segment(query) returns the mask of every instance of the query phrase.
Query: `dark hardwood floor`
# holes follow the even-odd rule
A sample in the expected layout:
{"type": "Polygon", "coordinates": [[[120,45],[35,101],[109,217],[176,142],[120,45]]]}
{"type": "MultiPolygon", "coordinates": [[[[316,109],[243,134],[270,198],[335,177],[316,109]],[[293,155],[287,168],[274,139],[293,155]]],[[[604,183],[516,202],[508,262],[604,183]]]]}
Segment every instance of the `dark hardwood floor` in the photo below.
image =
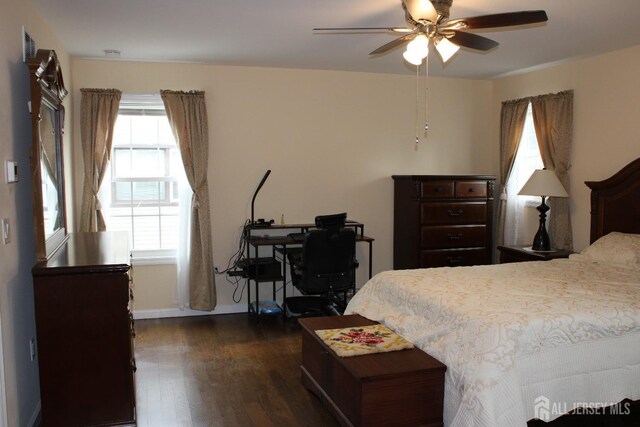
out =
{"type": "MultiPolygon", "coordinates": [[[[293,321],[285,322],[279,317],[264,318],[259,324],[247,314],[224,315],[136,321],[135,353],[137,366],[136,385],[138,427],[211,426],[338,426],[337,422],[316,397],[303,388],[300,381],[301,339],[300,327],[293,321]]],[[[630,427],[640,425],[640,407],[634,405],[633,415],[620,416],[563,417],[552,423],[530,422],[528,427],[570,427],[603,426],[630,427]]]]}
{"type": "Polygon", "coordinates": [[[337,426],[338,424],[318,399],[301,385],[299,368],[301,355],[300,327],[294,322],[283,322],[280,317],[264,318],[258,323],[246,314],[223,315],[136,321],[135,353],[137,366],[136,385],[138,425],[142,427],[189,426],[337,426]]]}

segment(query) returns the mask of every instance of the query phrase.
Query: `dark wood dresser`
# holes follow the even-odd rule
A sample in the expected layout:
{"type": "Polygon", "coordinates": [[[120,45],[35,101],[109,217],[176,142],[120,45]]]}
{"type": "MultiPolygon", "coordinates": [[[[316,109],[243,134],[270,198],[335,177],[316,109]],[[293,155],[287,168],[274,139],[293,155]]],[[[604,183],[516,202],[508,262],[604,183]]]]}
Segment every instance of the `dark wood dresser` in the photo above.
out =
{"type": "Polygon", "coordinates": [[[406,269],[430,267],[479,265],[492,263],[494,185],[495,177],[474,175],[394,175],[394,269],[406,269]]]}
{"type": "Polygon", "coordinates": [[[133,341],[133,323],[129,304],[131,295],[129,278],[130,258],[127,233],[72,233],[66,243],[47,261],[39,262],[33,269],[42,417],[43,426],[80,426],[135,425],[135,405],[133,341]]]}
{"type": "Polygon", "coordinates": [[[340,357],[317,336],[315,330],[343,328],[371,325],[378,323],[357,315],[305,318],[298,320],[302,327],[302,354],[301,377],[303,385],[319,397],[343,426],[414,426],[441,427],[443,420],[444,379],[446,366],[417,348],[349,357],[340,357]]]}

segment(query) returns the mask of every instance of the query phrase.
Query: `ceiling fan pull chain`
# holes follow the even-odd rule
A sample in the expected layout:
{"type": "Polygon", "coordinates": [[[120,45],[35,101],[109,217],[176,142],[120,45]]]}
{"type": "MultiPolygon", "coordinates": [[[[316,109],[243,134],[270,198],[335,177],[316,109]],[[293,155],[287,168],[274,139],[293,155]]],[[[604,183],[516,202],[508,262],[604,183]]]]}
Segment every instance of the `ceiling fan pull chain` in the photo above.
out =
{"type": "Polygon", "coordinates": [[[420,141],[419,138],[419,82],[419,69],[420,65],[416,65],[416,91],[415,114],[415,127],[416,133],[415,146],[414,148],[416,152],[420,141]]]}
{"type": "Polygon", "coordinates": [[[429,75],[429,58],[428,56],[425,60],[425,125],[424,129],[425,135],[425,139],[428,138],[429,123],[428,122],[428,99],[429,83],[428,79],[429,75]]]}

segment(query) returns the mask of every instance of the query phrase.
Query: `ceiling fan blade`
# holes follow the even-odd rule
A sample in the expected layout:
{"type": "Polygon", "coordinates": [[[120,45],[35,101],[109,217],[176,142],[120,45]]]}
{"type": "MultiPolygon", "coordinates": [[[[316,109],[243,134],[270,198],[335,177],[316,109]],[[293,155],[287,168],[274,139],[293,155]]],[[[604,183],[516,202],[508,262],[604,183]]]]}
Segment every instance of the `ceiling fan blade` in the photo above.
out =
{"type": "Polygon", "coordinates": [[[370,53],[370,55],[376,55],[384,53],[411,40],[416,37],[416,33],[411,33],[413,34],[408,34],[393,40],[390,42],[378,48],[370,53]]]}
{"type": "Polygon", "coordinates": [[[455,31],[453,36],[448,38],[451,42],[460,46],[482,51],[487,51],[496,47],[500,44],[495,41],[479,35],[459,31],[455,31]]]}
{"type": "Polygon", "coordinates": [[[394,32],[403,33],[412,32],[413,29],[405,27],[343,27],[339,28],[313,28],[313,31],[331,31],[335,32],[350,31],[379,31],[394,32]]]}
{"type": "Polygon", "coordinates": [[[533,11],[525,11],[486,15],[466,18],[462,18],[449,21],[445,26],[446,29],[477,29],[501,27],[523,25],[544,22],[548,20],[546,12],[542,10],[535,10],[533,11]]]}
{"type": "Polygon", "coordinates": [[[438,14],[432,3],[428,0],[402,0],[405,8],[411,16],[414,21],[427,20],[433,23],[436,23],[438,14]]]}

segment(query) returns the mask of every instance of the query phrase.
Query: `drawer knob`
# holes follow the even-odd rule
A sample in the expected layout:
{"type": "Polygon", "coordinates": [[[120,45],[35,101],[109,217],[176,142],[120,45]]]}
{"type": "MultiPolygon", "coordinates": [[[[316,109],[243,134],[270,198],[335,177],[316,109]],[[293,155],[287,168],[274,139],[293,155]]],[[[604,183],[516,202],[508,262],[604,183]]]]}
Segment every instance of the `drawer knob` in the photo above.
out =
{"type": "Polygon", "coordinates": [[[475,192],[475,189],[472,187],[471,186],[468,190],[469,193],[471,193],[475,192]]]}
{"type": "Polygon", "coordinates": [[[447,233],[447,237],[451,240],[458,240],[462,238],[463,237],[463,233],[447,233]]]}
{"type": "Polygon", "coordinates": [[[462,215],[463,211],[464,210],[461,209],[457,210],[447,210],[448,215],[454,217],[456,217],[462,215]]]}

